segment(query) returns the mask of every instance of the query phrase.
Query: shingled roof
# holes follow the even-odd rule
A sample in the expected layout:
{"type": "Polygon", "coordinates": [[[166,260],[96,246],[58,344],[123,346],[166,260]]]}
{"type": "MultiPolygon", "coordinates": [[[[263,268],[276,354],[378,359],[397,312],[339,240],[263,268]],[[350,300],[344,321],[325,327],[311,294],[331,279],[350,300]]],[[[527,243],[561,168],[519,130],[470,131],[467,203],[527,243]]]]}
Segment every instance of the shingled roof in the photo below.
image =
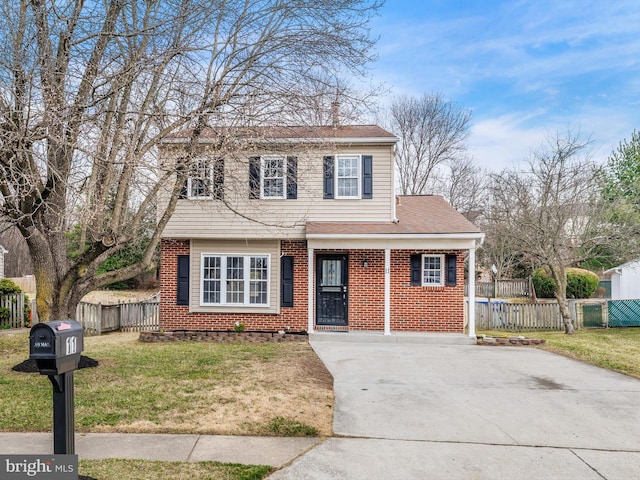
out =
{"type": "MultiPolygon", "coordinates": [[[[222,137],[229,136],[251,140],[270,139],[293,140],[373,140],[393,143],[397,142],[397,137],[377,125],[345,125],[336,127],[330,126],[287,126],[253,127],[232,128],[228,127],[212,127],[204,129],[199,136],[199,140],[216,140],[222,137]]],[[[187,141],[192,136],[193,130],[183,130],[173,134],[166,139],[167,143],[187,141]]]]}
{"type": "Polygon", "coordinates": [[[306,227],[306,235],[423,235],[446,234],[480,234],[481,230],[468,220],[440,196],[432,195],[422,196],[397,196],[396,213],[399,222],[373,222],[369,223],[349,222],[309,222],[306,227]]]}

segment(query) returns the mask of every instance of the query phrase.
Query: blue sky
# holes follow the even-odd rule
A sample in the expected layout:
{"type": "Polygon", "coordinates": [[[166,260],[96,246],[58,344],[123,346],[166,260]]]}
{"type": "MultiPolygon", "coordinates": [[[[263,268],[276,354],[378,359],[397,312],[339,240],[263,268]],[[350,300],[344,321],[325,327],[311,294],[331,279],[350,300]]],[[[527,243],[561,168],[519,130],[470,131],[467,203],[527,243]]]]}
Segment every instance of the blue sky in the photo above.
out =
{"type": "Polygon", "coordinates": [[[380,37],[377,45],[378,59],[372,66],[373,80],[384,84],[392,94],[420,95],[437,92],[473,112],[473,126],[469,144],[469,152],[481,164],[493,171],[523,162],[551,134],[579,128],[582,138],[593,137],[593,159],[603,162],[624,138],[629,139],[634,129],[640,129],[640,3],[636,0],[540,0],[522,1],[388,0],[372,25],[372,34],[380,37]]]}

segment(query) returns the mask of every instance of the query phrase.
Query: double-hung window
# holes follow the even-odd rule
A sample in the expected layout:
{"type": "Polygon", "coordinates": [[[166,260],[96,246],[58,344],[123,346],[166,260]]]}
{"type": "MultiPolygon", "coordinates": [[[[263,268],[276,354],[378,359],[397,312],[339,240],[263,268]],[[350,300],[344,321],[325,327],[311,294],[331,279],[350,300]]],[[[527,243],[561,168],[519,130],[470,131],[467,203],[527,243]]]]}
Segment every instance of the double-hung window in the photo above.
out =
{"type": "Polygon", "coordinates": [[[422,255],[422,285],[427,286],[444,286],[444,255],[422,255]]]}
{"type": "Polygon", "coordinates": [[[323,199],[373,199],[373,155],[342,154],[335,156],[327,156],[323,157],[323,199]]]}
{"type": "Polygon", "coordinates": [[[201,305],[252,306],[269,306],[269,297],[270,255],[236,255],[202,254],[201,290],[201,305]]]}
{"type": "Polygon", "coordinates": [[[249,199],[297,199],[297,156],[271,155],[265,155],[260,157],[249,157],[249,199]]]}
{"type": "Polygon", "coordinates": [[[336,157],[336,198],[360,198],[361,171],[360,170],[361,160],[359,155],[341,155],[336,157]]]}
{"type": "Polygon", "coordinates": [[[224,162],[222,158],[210,158],[206,157],[198,160],[191,165],[189,175],[186,182],[186,198],[197,199],[222,199],[224,176],[224,162]]]}
{"type": "Polygon", "coordinates": [[[269,155],[261,157],[261,197],[267,199],[286,199],[285,195],[287,190],[286,183],[286,157],[280,156],[269,155]]]}

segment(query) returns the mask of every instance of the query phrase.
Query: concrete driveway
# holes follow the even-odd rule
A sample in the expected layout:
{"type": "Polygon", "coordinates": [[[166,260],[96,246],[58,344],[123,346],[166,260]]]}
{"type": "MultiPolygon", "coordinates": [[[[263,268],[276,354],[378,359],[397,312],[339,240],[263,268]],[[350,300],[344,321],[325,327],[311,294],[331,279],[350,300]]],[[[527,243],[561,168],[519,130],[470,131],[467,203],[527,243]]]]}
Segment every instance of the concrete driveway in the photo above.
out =
{"type": "Polygon", "coordinates": [[[335,377],[335,399],[334,436],[270,477],[274,479],[570,479],[640,479],[640,381],[533,348],[460,345],[386,343],[348,343],[337,341],[312,341],[313,347],[335,377]]]}

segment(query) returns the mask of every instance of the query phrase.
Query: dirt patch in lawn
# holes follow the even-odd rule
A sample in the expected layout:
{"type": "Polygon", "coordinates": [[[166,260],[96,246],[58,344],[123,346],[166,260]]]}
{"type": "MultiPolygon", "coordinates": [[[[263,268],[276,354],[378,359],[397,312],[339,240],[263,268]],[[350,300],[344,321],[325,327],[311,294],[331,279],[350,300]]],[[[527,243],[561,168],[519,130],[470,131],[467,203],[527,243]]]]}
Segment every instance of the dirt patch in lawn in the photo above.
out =
{"type": "Polygon", "coordinates": [[[96,290],[86,295],[82,300],[84,302],[107,305],[111,305],[120,303],[137,302],[150,299],[159,292],[156,290],[96,290]]]}

